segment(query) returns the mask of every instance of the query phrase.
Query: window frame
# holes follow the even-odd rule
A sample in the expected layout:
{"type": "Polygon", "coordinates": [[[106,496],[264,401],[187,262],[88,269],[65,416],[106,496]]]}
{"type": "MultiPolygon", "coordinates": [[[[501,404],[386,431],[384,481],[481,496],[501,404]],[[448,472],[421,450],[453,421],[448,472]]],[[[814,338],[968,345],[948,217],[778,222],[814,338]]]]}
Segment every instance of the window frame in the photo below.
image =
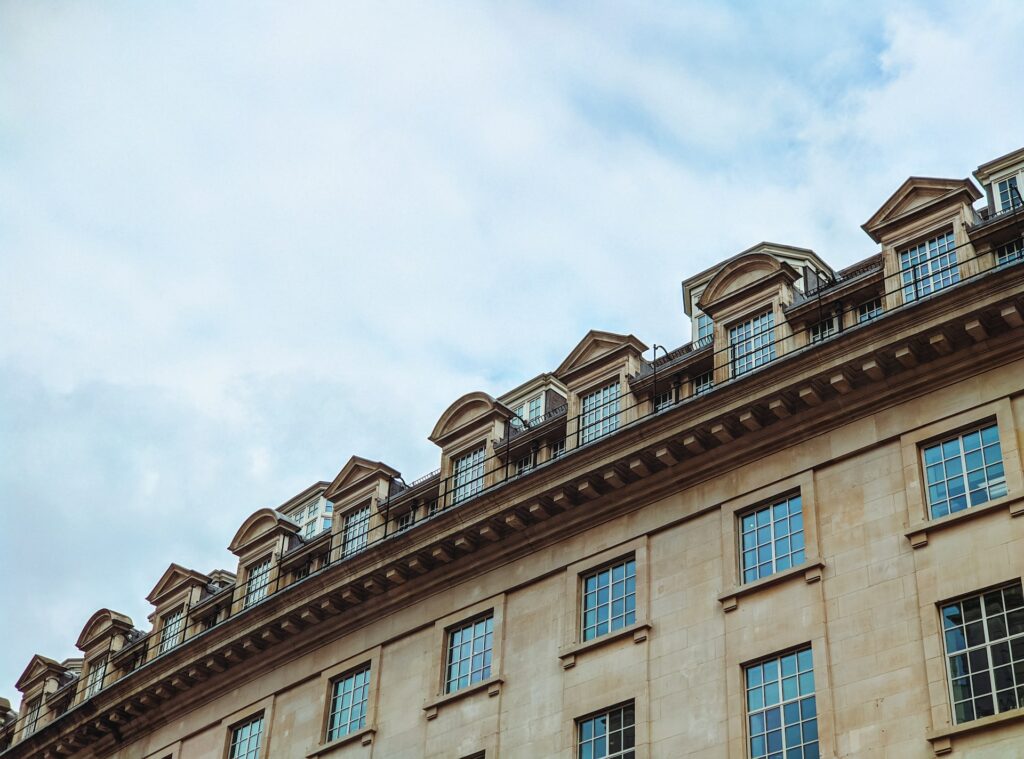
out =
{"type": "Polygon", "coordinates": [[[1021,467],[1021,457],[1016,437],[1016,423],[1010,397],[1005,397],[976,406],[964,408],[943,419],[926,424],[902,434],[900,440],[908,528],[905,535],[915,549],[928,545],[930,533],[950,528],[962,522],[1008,507],[1010,516],[1024,514],[1024,502],[1020,498],[1024,490],[1024,474],[1021,467]],[[1007,494],[982,504],[935,519],[931,519],[926,490],[927,484],[920,446],[960,431],[979,426],[994,417],[998,428],[1007,494]]]}
{"type": "Polygon", "coordinates": [[[105,652],[88,660],[85,681],[84,699],[90,698],[104,689],[104,682],[109,664],[109,654],[105,652]]]}
{"type": "Polygon", "coordinates": [[[1024,238],[1016,238],[996,247],[993,252],[995,259],[995,264],[997,267],[1008,266],[1024,260],[1024,238]]]}
{"type": "Polygon", "coordinates": [[[591,569],[579,575],[579,580],[582,586],[580,593],[578,641],[588,642],[636,624],[636,598],[637,594],[636,581],[636,556],[631,554],[616,560],[591,569]],[[598,583],[593,592],[587,589],[588,580],[596,577],[599,583],[601,575],[609,570],[608,599],[606,604],[598,600],[595,608],[587,609],[587,598],[594,592],[599,600],[601,587],[598,583]],[[608,607],[608,630],[603,633],[598,633],[600,622],[588,626],[586,619],[587,611],[597,611],[606,606],[608,607]],[[615,579],[615,569],[623,567],[623,595],[621,599],[616,599],[613,594],[615,579]],[[613,615],[616,600],[623,601],[623,614],[613,615]],[[623,620],[618,626],[614,626],[614,621],[619,616],[623,620]],[[595,628],[594,634],[588,638],[588,631],[591,627],[595,628]],[[628,602],[632,598],[632,609],[628,602]],[[632,583],[632,593],[628,590],[632,583]]]}
{"type": "Polygon", "coordinates": [[[20,741],[34,734],[38,729],[40,720],[42,715],[43,695],[39,694],[31,699],[27,700],[23,715],[21,717],[22,722],[20,726],[20,741]]]}
{"type": "Polygon", "coordinates": [[[1013,208],[1022,208],[1023,205],[1021,195],[1020,184],[1017,172],[994,182],[994,192],[993,194],[997,213],[1009,212],[1013,208]],[[1006,199],[1004,202],[1003,195],[1005,191],[1006,199]],[[1006,190],[1002,189],[1005,184],[1006,190]],[[1017,191],[1015,194],[1013,190],[1017,191]]]}
{"type": "Polygon", "coordinates": [[[819,543],[816,491],[813,468],[790,476],[764,485],[723,502],[720,508],[724,589],[718,599],[726,613],[735,610],[743,597],[755,595],[767,587],[802,576],[806,584],[821,581],[823,564],[819,543]],[[792,566],[756,580],[744,583],[742,569],[740,516],[754,508],[799,493],[802,507],[805,557],[803,564],[792,566]]]}
{"type": "Polygon", "coordinates": [[[242,609],[257,605],[270,595],[269,589],[273,567],[273,554],[267,554],[262,557],[246,564],[244,586],[242,602],[242,609]],[[257,577],[267,579],[262,584],[254,587],[252,580],[254,571],[266,566],[266,570],[257,577]]]}
{"type": "Polygon", "coordinates": [[[728,341],[728,364],[731,378],[739,378],[775,361],[778,356],[775,345],[775,331],[778,326],[775,320],[775,311],[773,306],[769,306],[766,310],[762,310],[752,315],[748,315],[730,324],[725,330],[728,341]],[[761,320],[766,320],[767,326],[760,326],[761,320]],[[744,352],[738,354],[738,347],[744,347],[744,352]],[[749,324],[749,333],[744,331],[749,324]]]}
{"type": "Polygon", "coordinates": [[[320,672],[320,688],[322,695],[322,717],[316,746],[307,752],[307,756],[314,756],[331,751],[341,745],[358,742],[365,746],[371,745],[378,729],[377,722],[378,689],[381,670],[382,644],[346,657],[341,661],[327,669],[320,672]],[[365,723],[363,727],[332,739],[328,739],[334,685],[348,674],[364,668],[369,668],[369,676],[367,684],[365,723]]]}
{"type": "Polygon", "coordinates": [[[444,679],[442,689],[443,695],[451,695],[489,680],[493,676],[494,626],[494,610],[489,610],[448,627],[446,633],[444,679]],[[451,678],[451,668],[453,663],[467,660],[461,657],[453,662],[454,652],[466,643],[462,636],[470,631],[469,680],[465,685],[459,686],[460,677],[451,678]],[[491,637],[491,646],[482,648],[481,653],[489,660],[476,671],[471,663],[476,655],[473,651],[475,642],[479,639],[476,627],[483,623],[483,638],[491,637]],[[479,671],[481,676],[474,680],[473,675],[479,671]],[[457,633],[460,637],[460,643],[455,642],[457,633]]]}
{"type": "MultiPolygon", "coordinates": [[[[267,721],[266,714],[261,711],[252,715],[248,718],[234,724],[228,729],[228,746],[226,755],[227,759],[258,759],[266,755],[265,730],[267,721]],[[236,745],[236,735],[241,730],[259,721],[259,735],[257,739],[257,745],[253,754],[250,753],[250,748],[246,748],[244,753],[236,755],[233,751],[236,745]]],[[[247,736],[246,741],[251,740],[247,736]]]]}
{"type": "Polygon", "coordinates": [[[161,615],[160,640],[158,648],[158,654],[162,654],[172,650],[184,642],[186,623],[186,606],[181,605],[161,615]],[[172,632],[168,632],[170,624],[177,624],[179,628],[172,632]],[[176,615],[176,619],[170,619],[176,615]]]}
{"type": "Polygon", "coordinates": [[[342,515],[341,526],[341,557],[345,558],[355,555],[369,546],[370,540],[372,513],[372,504],[369,500],[349,509],[342,515]]]}
{"type": "Polygon", "coordinates": [[[867,323],[883,316],[885,312],[884,309],[883,297],[880,295],[862,302],[857,307],[857,324],[862,324],[867,323]]]}
{"type": "Polygon", "coordinates": [[[449,703],[485,692],[488,697],[499,695],[504,680],[503,667],[504,625],[507,603],[506,594],[502,593],[474,603],[434,621],[433,644],[431,658],[433,677],[432,693],[423,707],[427,720],[436,718],[438,711],[449,703]],[[478,618],[489,612],[493,615],[493,628],[491,665],[491,676],[450,693],[445,691],[447,661],[448,631],[464,623],[478,618]]]}
{"type": "Polygon", "coordinates": [[[622,638],[632,636],[634,643],[639,644],[647,640],[651,626],[650,613],[650,557],[648,536],[643,535],[582,559],[565,567],[563,590],[563,612],[561,616],[561,644],[557,653],[563,669],[570,669],[578,664],[579,659],[595,649],[622,638]],[[635,563],[635,621],[599,636],[584,640],[583,616],[585,588],[583,579],[588,575],[631,558],[635,563]]]}
{"type": "Polygon", "coordinates": [[[833,315],[809,324],[807,328],[808,344],[813,344],[822,342],[830,338],[839,333],[839,325],[837,317],[833,315]]]}
{"type": "Polygon", "coordinates": [[[616,375],[579,393],[578,441],[580,446],[589,444],[618,431],[622,424],[620,417],[622,410],[622,382],[620,377],[616,375]],[[592,399],[600,401],[591,408],[587,409],[587,402],[592,399]]]}
{"type": "Polygon", "coordinates": [[[234,729],[262,714],[263,720],[261,743],[257,759],[267,759],[273,755],[271,751],[274,719],[274,710],[276,699],[275,695],[270,695],[247,705],[220,720],[218,729],[223,730],[224,737],[222,755],[226,759],[231,759],[231,746],[234,729]]]}
{"type": "MultiPolygon", "coordinates": [[[[1016,691],[1024,691],[1024,680],[1009,687],[1017,701],[1017,706],[1002,711],[998,707],[998,692],[995,671],[1001,667],[993,665],[991,650],[995,645],[1005,642],[1008,649],[1013,649],[1012,641],[1021,641],[1020,649],[1024,652],[1024,625],[1016,634],[1011,634],[1008,626],[1005,635],[992,642],[988,620],[993,616],[986,613],[987,603],[985,598],[995,592],[1004,594],[1006,590],[1018,588],[1024,598],[1024,584],[1019,577],[1007,583],[938,602],[936,606],[939,618],[939,627],[946,679],[950,721],[956,727],[966,726],[983,719],[1000,716],[1024,708],[1024,696],[1018,696],[1016,691]],[[957,718],[956,709],[957,701],[954,691],[954,680],[961,679],[973,680],[976,674],[972,662],[967,674],[954,677],[951,666],[951,660],[958,655],[972,659],[971,653],[983,649],[986,655],[988,680],[993,709],[992,714],[974,717],[962,721],[957,718]],[[979,619],[973,621],[981,623],[983,639],[980,644],[971,644],[965,635],[963,648],[950,652],[948,635],[951,629],[946,627],[946,608],[976,599],[979,601],[980,613],[979,619]]],[[[1012,609],[1024,618],[1024,604],[1012,609]]],[[[1005,665],[1014,676],[1014,661],[1011,654],[1010,664],[1005,665]]],[[[970,701],[974,712],[973,684],[970,697],[961,701],[970,701]]],[[[1024,666],[1024,654],[1016,661],[1024,666]]],[[[962,625],[953,626],[963,628],[966,634],[967,621],[962,625]]],[[[1004,605],[1002,615],[1009,619],[1004,605]]]]}
{"type": "Polygon", "coordinates": [[[487,463],[487,445],[485,439],[467,447],[449,457],[451,464],[449,497],[453,506],[472,499],[486,489],[487,463]],[[464,469],[460,469],[461,462],[469,462],[464,469]]]}
{"type": "Polygon", "coordinates": [[[769,578],[782,572],[804,566],[807,560],[805,522],[802,494],[797,490],[781,494],[737,513],[737,518],[740,522],[738,532],[740,543],[738,548],[740,560],[740,583],[745,585],[769,578]],[[775,526],[781,519],[775,519],[775,509],[785,503],[787,507],[787,513],[783,518],[791,525],[793,515],[793,499],[799,500],[799,508],[801,544],[799,548],[792,549],[792,540],[797,531],[791,531],[782,537],[776,537],[775,526]],[[770,562],[772,571],[765,575],[760,575],[760,566],[766,562],[760,561],[760,550],[761,546],[769,546],[771,550],[770,562]],[[749,516],[754,516],[755,520],[754,528],[755,544],[751,549],[744,545],[747,532],[744,523],[749,516]],[[781,568],[777,567],[781,555],[776,545],[784,539],[791,550],[784,557],[791,559],[787,566],[781,568]],[[766,526],[769,530],[769,542],[764,544],[757,543],[760,531],[766,526]],[[745,562],[749,551],[755,551],[754,566],[748,567],[745,562]],[[757,524],[758,515],[765,512],[769,515],[766,525],[757,524]],[[746,575],[752,569],[759,575],[748,581],[746,575]],[[803,554],[798,562],[792,559],[797,553],[803,554]]]}
{"type": "Polygon", "coordinates": [[[895,252],[900,278],[900,287],[903,303],[915,302],[955,285],[961,281],[960,272],[959,248],[954,227],[944,227],[928,233],[928,237],[900,246],[895,252]],[[951,254],[951,260],[944,259],[951,254]]]}
{"type": "MultiPolygon", "coordinates": [[[[743,709],[744,757],[760,759],[776,753],[781,754],[788,748],[785,743],[788,730],[785,720],[785,705],[798,703],[799,726],[812,720],[803,718],[803,703],[808,699],[814,699],[814,737],[806,742],[802,740],[799,746],[801,750],[809,743],[817,744],[819,758],[826,754],[822,750],[821,709],[818,702],[822,701],[818,686],[818,678],[815,674],[814,647],[811,642],[746,662],[741,665],[740,681],[743,709]],[[778,731],[783,744],[776,752],[767,747],[755,758],[752,745],[755,737],[751,729],[752,717],[757,714],[766,715],[769,709],[779,708],[779,722],[778,731]],[[778,701],[768,705],[763,693],[761,705],[752,709],[750,705],[750,691],[764,688],[763,666],[777,661],[777,677],[771,681],[778,683],[778,701]],[[798,690],[796,695],[786,699],[784,680],[794,678],[798,690]],[[795,669],[793,675],[784,675],[783,660],[795,657],[795,669]],[[748,673],[756,667],[763,668],[759,682],[751,686],[748,673]],[[810,674],[811,693],[801,693],[803,676],[810,674]],[[804,652],[808,654],[811,669],[803,669],[801,657],[804,652]]],[[[767,725],[765,730],[757,735],[768,735],[767,725]]],[[[801,739],[805,736],[800,729],[801,739]]]]}
{"type": "MultiPolygon", "coordinates": [[[[620,750],[613,754],[608,751],[602,755],[602,759],[634,759],[637,755],[637,718],[635,701],[631,699],[584,715],[574,719],[576,726],[576,733],[574,745],[574,756],[581,756],[584,741],[592,741],[592,738],[584,738],[584,725],[605,716],[610,724],[612,714],[617,711],[625,712],[627,708],[631,709],[633,716],[633,722],[627,726],[623,723],[617,731],[625,734],[631,727],[633,736],[632,745],[620,747],[620,750]]],[[[612,731],[608,730],[605,735],[610,735],[612,731]]],[[[595,755],[591,751],[591,756],[595,755]]]]}
{"type": "Polygon", "coordinates": [[[918,447],[924,474],[925,500],[929,519],[934,520],[980,506],[1008,495],[998,421],[992,417],[968,428],[955,431],[932,440],[920,443],[918,447]],[[968,469],[968,453],[975,453],[975,448],[968,452],[965,447],[965,438],[976,433],[980,436],[977,452],[982,452],[982,464],[980,468],[968,469]],[[970,491],[969,474],[980,470],[985,474],[984,489],[985,499],[973,504],[971,496],[974,491],[970,491]],[[956,461],[960,467],[960,473],[948,477],[944,475],[942,479],[930,482],[928,470],[937,465],[945,468],[946,462],[956,461]],[[957,496],[949,496],[949,483],[959,477],[964,484],[964,507],[953,511],[952,502],[957,496]],[[985,452],[994,446],[999,448],[999,462],[987,463],[985,452]],[[987,469],[997,465],[1003,470],[1002,476],[989,481],[987,469]],[[941,485],[948,497],[932,500],[931,488],[941,485]],[[957,441],[956,456],[946,457],[945,445],[957,441]],[[928,464],[929,452],[935,449],[940,449],[938,461],[928,464]],[[985,443],[984,433],[995,427],[995,440],[985,443]],[[933,509],[944,502],[947,506],[946,513],[935,516],[933,509]],[[997,495],[990,495],[991,491],[1001,485],[1003,491],[997,495]]]}

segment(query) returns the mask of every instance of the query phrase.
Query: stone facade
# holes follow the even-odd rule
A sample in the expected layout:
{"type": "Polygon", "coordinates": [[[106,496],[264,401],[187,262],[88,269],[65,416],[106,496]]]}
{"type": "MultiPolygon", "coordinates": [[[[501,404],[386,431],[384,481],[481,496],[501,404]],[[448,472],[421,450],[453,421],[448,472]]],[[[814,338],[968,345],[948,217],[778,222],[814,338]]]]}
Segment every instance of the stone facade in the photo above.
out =
{"type": "Polygon", "coordinates": [[[145,631],[110,609],[97,612],[79,635],[80,661],[33,657],[16,686],[23,698],[17,713],[0,699],[0,756],[148,759],[375,757],[394,759],[492,757],[871,757],[898,759],[948,754],[984,758],[1024,757],[1024,604],[1014,605],[1024,565],[1024,298],[1023,213],[1001,204],[1014,177],[1024,186],[1024,149],[985,164],[975,173],[988,201],[972,181],[910,177],[864,226],[881,250],[861,263],[835,273],[812,251],[764,242],[683,283],[686,314],[711,318],[713,336],[647,361],[636,337],[591,331],[559,367],[498,398],[474,392],[451,404],[429,437],[441,450],[440,470],[409,484],[387,464],[353,456],[331,483],[316,483],[281,506],[250,515],[230,543],[236,567],[204,573],[171,564],[147,598],[155,607],[145,631]],[[969,687],[956,671],[963,645],[971,648],[969,687]],[[971,617],[979,594],[984,621],[971,617]]]}

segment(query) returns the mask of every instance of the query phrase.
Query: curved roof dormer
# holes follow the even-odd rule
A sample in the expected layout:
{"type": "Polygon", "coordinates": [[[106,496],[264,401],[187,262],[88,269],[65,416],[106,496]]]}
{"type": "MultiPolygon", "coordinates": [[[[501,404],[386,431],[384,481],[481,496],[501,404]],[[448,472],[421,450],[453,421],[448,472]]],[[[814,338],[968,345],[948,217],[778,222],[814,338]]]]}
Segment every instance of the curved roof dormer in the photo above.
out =
{"type": "Polygon", "coordinates": [[[83,628],[75,645],[81,651],[86,652],[94,648],[96,643],[117,633],[126,633],[133,628],[133,623],[130,617],[104,608],[97,611],[89,620],[83,628]]]}
{"type": "Polygon", "coordinates": [[[756,297],[762,291],[770,290],[775,291],[781,282],[791,285],[801,276],[791,265],[766,252],[748,252],[732,259],[718,270],[708,283],[697,300],[697,307],[714,319],[719,311],[738,301],[756,297]]]}
{"type": "Polygon", "coordinates": [[[436,424],[428,439],[438,445],[443,447],[451,440],[477,427],[492,423],[497,419],[505,420],[512,415],[508,408],[487,393],[476,391],[465,394],[448,407],[436,424]]]}
{"type": "Polygon", "coordinates": [[[263,508],[250,515],[243,523],[228,546],[228,550],[236,556],[240,556],[257,543],[263,541],[271,535],[275,536],[282,533],[291,534],[297,533],[300,528],[294,522],[284,515],[270,508],[263,508]]]}

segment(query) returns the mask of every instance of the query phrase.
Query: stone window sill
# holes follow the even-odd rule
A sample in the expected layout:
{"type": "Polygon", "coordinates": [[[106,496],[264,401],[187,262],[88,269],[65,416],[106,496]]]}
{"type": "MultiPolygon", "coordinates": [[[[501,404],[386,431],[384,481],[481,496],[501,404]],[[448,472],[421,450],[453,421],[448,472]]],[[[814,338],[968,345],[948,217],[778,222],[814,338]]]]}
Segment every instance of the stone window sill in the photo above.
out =
{"type": "Polygon", "coordinates": [[[345,745],[352,744],[359,742],[361,745],[366,746],[371,744],[376,731],[375,727],[367,727],[351,733],[318,746],[313,749],[306,754],[307,759],[311,759],[331,752],[335,749],[345,745]]]}
{"type": "Polygon", "coordinates": [[[933,520],[922,522],[909,531],[905,533],[913,548],[918,549],[927,545],[929,532],[942,530],[957,526],[962,523],[1008,507],[1011,517],[1024,516],[1024,499],[1017,495],[1007,495],[968,509],[933,520]]]}
{"type": "Polygon", "coordinates": [[[1024,707],[957,725],[950,726],[930,731],[926,735],[927,739],[931,742],[934,753],[938,756],[949,754],[953,751],[953,740],[957,737],[963,736],[971,733],[1024,720],[1024,707]]]}
{"type": "Polygon", "coordinates": [[[590,640],[573,644],[560,650],[558,655],[563,669],[568,669],[575,666],[577,656],[585,652],[602,646],[613,641],[629,636],[633,637],[634,643],[640,643],[647,640],[651,625],[649,621],[641,621],[624,627],[590,640]]]}
{"type": "Polygon", "coordinates": [[[491,676],[493,677],[472,684],[455,692],[443,694],[430,701],[423,706],[427,719],[431,720],[436,717],[439,707],[468,696],[486,690],[489,697],[497,696],[504,681],[501,676],[491,676]]]}
{"type": "Polygon", "coordinates": [[[822,577],[822,570],[825,565],[820,559],[814,559],[744,585],[735,587],[721,594],[718,599],[726,613],[735,610],[741,597],[756,593],[763,589],[789,580],[802,575],[808,584],[820,581],[822,577]]]}

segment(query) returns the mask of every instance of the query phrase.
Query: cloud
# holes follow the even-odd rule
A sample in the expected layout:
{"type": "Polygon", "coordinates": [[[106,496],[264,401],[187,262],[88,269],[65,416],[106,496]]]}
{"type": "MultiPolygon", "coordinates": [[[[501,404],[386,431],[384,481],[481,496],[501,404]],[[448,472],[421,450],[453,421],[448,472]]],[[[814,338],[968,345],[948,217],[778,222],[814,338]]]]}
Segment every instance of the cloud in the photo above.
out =
{"type": "Polygon", "coordinates": [[[4,575],[0,692],[9,689],[32,653],[67,657],[80,627],[99,606],[111,606],[145,623],[145,595],[170,560],[205,570],[230,564],[225,545],[246,515],[333,475],[352,453],[383,459],[411,478],[437,467],[437,450],[424,439],[447,404],[468,390],[502,391],[557,365],[589,327],[631,332],[650,343],[679,344],[689,337],[678,294],[680,279],[763,239],[811,247],[839,267],[874,252],[860,225],[909,173],[964,176],[979,163],[1018,146],[1021,103],[1006,51],[1016,49],[1024,23],[1017,4],[955,5],[693,3],[636,5],[307,4],[8,4],[0,7],[0,301],[0,569],[4,575]]]}

